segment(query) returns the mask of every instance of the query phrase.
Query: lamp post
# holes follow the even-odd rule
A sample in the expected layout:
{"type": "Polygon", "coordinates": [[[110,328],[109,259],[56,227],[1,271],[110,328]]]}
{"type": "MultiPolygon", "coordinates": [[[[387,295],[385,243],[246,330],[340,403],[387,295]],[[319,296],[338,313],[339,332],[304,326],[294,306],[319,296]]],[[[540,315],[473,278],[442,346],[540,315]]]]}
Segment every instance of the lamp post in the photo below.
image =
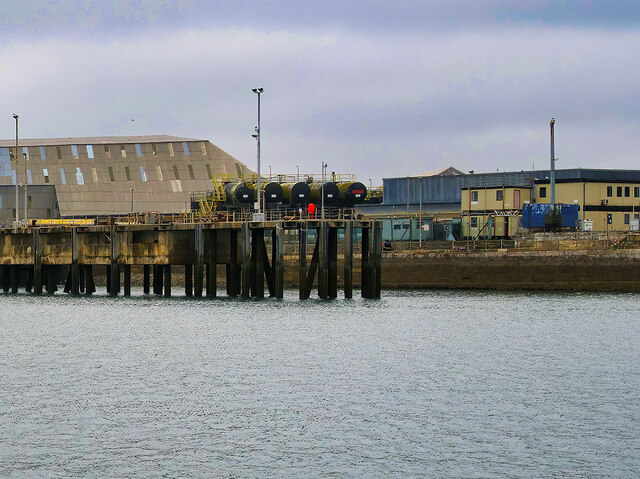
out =
{"type": "Polygon", "coordinates": [[[15,119],[15,151],[14,158],[16,163],[15,167],[16,177],[16,183],[15,187],[16,193],[16,198],[15,202],[16,206],[16,224],[19,220],[19,193],[18,189],[19,185],[18,178],[18,121],[19,117],[17,114],[13,114],[13,118],[15,119]]]}
{"type": "Polygon", "coordinates": [[[23,156],[24,164],[24,213],[25,225],[28,218],[28,195],[27,188],[28,182],[26,165],[28,158],[26,152],[21,155],[23,156]]]}
{"type": "Polygon", "coordinates": [[[300,174],[299,173],[299,165],[296,165],[296,169],[297,173],[296,177],[296,181],[299,181],[300,174]]]}
{"type": "Polygon", "coordinates": [[[257,141],[257,185],[258,207],[258,215],[261,215],[262,211],[261,204],[261,183],[260,150],[260,144],[261,140],[260,133],[260,98],[264,88],[253,88],[252,91],[257,94],[258,101],[257,106],[257,125],[255,128],[255,134],[253,135],[257,141]]]}
{"type": "Polygon", "coordinates": [[[328,166],[326,162],[322,161],[322,175],[321,196],[321,214],[323,221],[325,218],[325,207],[324,205],[325,201],[324,196],[325,174],[327,166],[328,166]]]}

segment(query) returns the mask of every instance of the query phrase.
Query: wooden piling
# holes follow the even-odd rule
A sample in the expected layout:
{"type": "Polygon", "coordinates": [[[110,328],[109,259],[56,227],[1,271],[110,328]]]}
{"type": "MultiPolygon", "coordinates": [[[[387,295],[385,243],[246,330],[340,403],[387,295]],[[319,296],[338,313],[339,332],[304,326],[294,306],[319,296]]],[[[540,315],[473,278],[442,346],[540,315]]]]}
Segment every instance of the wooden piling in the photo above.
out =
{"type": "Polygon", "coordinates": [[[318,275],[318,296],[322,299],[327,299],[329,296],[329,285],[328,287],[329,276],[328,233],[329,228],[325,221],[321,221],[320,226],[318,230],[317,241],[319,248],[318,275]]]}
{"type": "Polygon", "coordinates": [[[250,298],[251,272],[251,262],[250,253],[251,249],[249,223],[243,223],[241,230],[241,235],[242,241],[241,245],[242,263],[242,286],[241,284],[243,298],[250,298]]]}
{"type": "Polygon", "coordinates": [[[40,232],[37,228],[33,233],[33,268],[34,284],[33,293],[38,295],[42,293],[42,248],[40,232]]]}
{"type": "Polygon", "coordinates": [[[146,264],[144,265],[143,266],[143,294],[148,295],[150,292],[150,265],[146,264]]]}
{"type": "Polygon", "coordinates": [[[196,224],[194,228],[194,295],[200,298],[203,294],[204,264],[204,232],[201,224],[196,224]]]}
{"type": "Polygon", "coordinates": [[[282,223],[277,223],[275,230],[273,232],[272,243],[273,241],[272,256],[272,264],[274,283],[275,297],[279,299],[283,299],[284,279],[284,267],[283,244],[283,233],[284,231],[282,223]]]}
{"type": "Polygon", "coordinates": [[[166,297],[170,297],[171,295],[171,266],[172,265],[168,264],[163,266],[164,286],[164,296],[166,297]]]}
{"type": "Polygon", "coordinates": [[[299,299],[307,299],[306,290],[307,266],[307,262],[306,258],[307,254],[307,232],[305,223],[300,223],[298,228],[299,246],[299,273],[298,277],[299,293],[299,299]]]}
{"type": "Polygon", "coordinates": [[[327,257],[328,264],[327,273],[328,278],[327,281],[327,297],[331,299],[337,298],[337,286],[338,282],[337,277],[337,233],[337,228],[331,226],[328,230],[328,235],[327,242],[328,240],[327,257]]]}
{"type": "Polygon", "coordinates": [[[163,265],[153,265],[153,290],[155,295],[162,295],[163,291],[163,273],[164,269],[163,265]]]}
{"type": "Polygon", "coordinates": [[[206,266],[206,297],[216,297],[217,293],[217,273],[216,269],[217,265],[217,234],[216,230],[209,230],[209,255],[206,266]]]}
{"type": "Polygon", "coordinates": [[[188,298],[189,297],[193,296],[193,266],[190,264],[185,264],[185,294],[188,298]]]}
{"type": "Polygon", "coordinates": [[[344,271],[343,275],[344,285],[344,295],[345,299],[351,299],[353,294],[353,280],[352,276],[353,266],[353,229],[352,222],[345,222],[344,233],[344,242],[343,246],[344,258],[344,271]]]}
{"type": "Polygon", "coordinates": [[[79,282],[78,259],[79,255],[78,248],[78,241],[77,228],[73,227],[71,230],[71,239],[72,259],[70,271],[71,273],[71,295],[79,295],[79,282]]]}
{"type": "Polygon", "coordinates": [[[129,264],[123,264],[122,267],[124,274],[124,279],[123,277],[124,285],[124,296],[129,297],[127,296],[131,296],[131,265],[129,264]]]}
{"type": "Polygon", "coordinates": [[[117,262],[118,256],[118,248],[117,227],[112,224],[110,233],[111,243],[111,255],[110,282],[110,289],[109,294],[112,296],[117,296],[120,291],[120,281],[119,266],[117,262]]]}

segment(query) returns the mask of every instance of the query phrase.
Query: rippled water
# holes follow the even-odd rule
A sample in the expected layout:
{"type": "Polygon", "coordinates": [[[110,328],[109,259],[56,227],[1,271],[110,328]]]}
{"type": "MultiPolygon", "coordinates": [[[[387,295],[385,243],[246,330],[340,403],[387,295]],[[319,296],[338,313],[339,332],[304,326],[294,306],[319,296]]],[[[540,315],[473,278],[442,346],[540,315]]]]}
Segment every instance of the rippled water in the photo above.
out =
{"type": "Polygon", "coordinates": [[[284,301],[202,300],[179,298],[42,297],[1,295],[0,302],[0,477],[640,477],[640,295],[447,292],[385,292],[382,300],[298,301],[292,291],[284,301]]]}

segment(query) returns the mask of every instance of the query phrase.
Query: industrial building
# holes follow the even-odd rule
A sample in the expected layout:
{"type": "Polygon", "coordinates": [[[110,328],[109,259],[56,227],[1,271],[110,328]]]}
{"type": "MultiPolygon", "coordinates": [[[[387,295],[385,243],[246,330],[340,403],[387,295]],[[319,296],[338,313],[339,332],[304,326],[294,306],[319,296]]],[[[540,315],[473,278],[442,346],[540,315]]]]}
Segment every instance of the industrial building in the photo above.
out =
{"type": "MultiPolygon", "coordinates": [[[[551,203],[550,170],[535,170],[508,172],[476,173],[464,173],[450,167],[418,175],[383,179],[383,202],[379,205],[360,205],[357,211],[383,220],[383,240],[450,239],[454,236],[461,237],[511,237],[518,231],[522,205],[527,201],[534,203],[551,203]],[[454,226],[438,229],[438,224],[454,226]]],[[[580,205],[579,219],[592,222],[593,231],[628,231],[632,227],[640,209],[640,182],[640,170],[588,169],[556,169],[556,202],[580,205]]]]}
{"type": "MultiPolygon", "coordinates": [[[[124,214],[137,211],[142,212],[176,213],[189,210],[190,192],[210,190],[212,186],[211,178],[215,175],[231,175],[241,177],[249,171],[246,166],[207,140],[160,135],[147,136],[34,139],[19,139],[17,155],[15,149],[15,140],[0,140],[0,224],[10,224],[15,218],[15,184],[27,185],[27,206],[29,218],[83,217],[88,216],[124,214]]],[[[19,189],[19,216],[24,219],[24,191],[19,189]]]]}

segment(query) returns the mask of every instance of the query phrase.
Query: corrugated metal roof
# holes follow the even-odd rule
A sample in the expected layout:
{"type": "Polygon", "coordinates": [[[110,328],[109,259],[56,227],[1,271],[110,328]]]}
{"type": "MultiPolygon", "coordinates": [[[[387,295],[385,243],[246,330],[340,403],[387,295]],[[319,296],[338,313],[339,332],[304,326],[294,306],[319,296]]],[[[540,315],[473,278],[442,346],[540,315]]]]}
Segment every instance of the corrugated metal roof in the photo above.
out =
{"type": "MultiPolygon", "coordinates": [[[[154,143],[206,141],[202,139],[189,138],[166,135],[145,135],[143,136],[113,136],[91,137],[48,138],[36,139],[23,139],[19,138],[18,146],[45,146],[87,144],[95,145],[96,144],[124,144],[147,143],[154,143]]],[[[15,139],[9,140],[0,140],[0,147],[15,147],[15,139]]]]}

